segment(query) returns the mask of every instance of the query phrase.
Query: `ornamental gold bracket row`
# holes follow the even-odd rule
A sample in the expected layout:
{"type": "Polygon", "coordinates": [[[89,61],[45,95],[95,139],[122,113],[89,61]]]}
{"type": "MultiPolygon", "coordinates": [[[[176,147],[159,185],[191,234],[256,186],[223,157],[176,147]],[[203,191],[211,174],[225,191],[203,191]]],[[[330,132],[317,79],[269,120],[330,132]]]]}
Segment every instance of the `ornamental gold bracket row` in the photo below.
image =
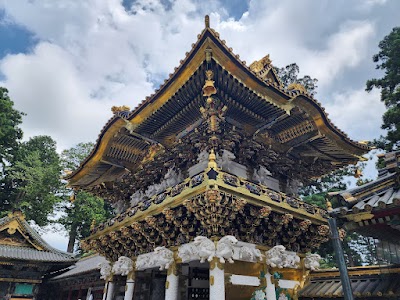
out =
{"type": "Polygon", "coordinates": [[[82,243],[84,247],[97,251],[109,258],[114,260],[119,256],[128,254],[132,257],[142,253],[151,252],[156,246],[175,246],[190,242],[196,235],[215,236],[221,236],[231,234],[243,240],[263,245],[274,246],[278,241],[294,251],[307,251],[318,246],[328,240],[329,229],[326,223],[326,212],[321,209],[304,203],[299,200],[274,191],[221,171],[212,163],[213,168],[208,168],[205,172],[194,176],[158,195],[141,203],[122,214],[95,228],[91,237],[82,243]]]}

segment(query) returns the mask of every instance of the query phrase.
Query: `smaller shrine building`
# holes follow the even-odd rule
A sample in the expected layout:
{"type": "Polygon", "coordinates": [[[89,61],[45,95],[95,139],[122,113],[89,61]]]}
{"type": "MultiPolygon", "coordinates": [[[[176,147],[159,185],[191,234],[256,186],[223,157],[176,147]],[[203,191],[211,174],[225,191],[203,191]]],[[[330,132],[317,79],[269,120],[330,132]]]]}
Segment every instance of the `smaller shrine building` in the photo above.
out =
{"type": "Polygon", "coordinates": [[[38,295],[40,287],[45,277],[50,274],[70,266],[77,261],[72,254],[63,252],[54,248],[47,244],[33,228],[29,225],[24,216],[20,211],[16,211],[0,219],[0,300],[19,300],[24,299],[39,300],[38,295]]]}

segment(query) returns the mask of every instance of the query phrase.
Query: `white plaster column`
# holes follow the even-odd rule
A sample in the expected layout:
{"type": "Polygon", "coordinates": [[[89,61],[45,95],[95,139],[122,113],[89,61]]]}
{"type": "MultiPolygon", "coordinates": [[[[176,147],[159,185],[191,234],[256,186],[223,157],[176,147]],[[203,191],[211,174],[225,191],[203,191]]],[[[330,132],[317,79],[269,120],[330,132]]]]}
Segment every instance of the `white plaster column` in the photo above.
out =
{"type": "Polygon", "coordinates": [[[268,300],[276,300],[276,289],[275,284],[271,281],[272,276],[269,272],[268,270],[265,275],[266,281],[266,291],[265,289],[266,295],[268,300]]]}
{"type": "Polygon", "coordinates": [[[132,300],[134,291],[134,283],[135,285],[134,276],[134,271],[131,271],[127,276],[126,284],[125,289],[124,300],[132,300]]]}
{"type": "Polygon", "coordinates": [[[168,269],[166,283],[165,300],[177,300],[178,298],[179,278],[177,270],[177,266],[174,262],[168,269]]]}
{"type": "Polygon", "coordinates": [[[103,300],[111,300],[114,298],[112,298],[113,296],[115,284],[114,283],[112,280],[112,278],[111,278],[106,281],[105,289],[103,295],[103,300]]]}
{"type": "Polygon", "coordinates": [[[214,257],[212,261],[210,263],[210,279],[209,277],[210,285],[210,300],[224,300],[225,298],[225,286],[224,269],[224,265],[220,262],[218,258],[214,257]]]}

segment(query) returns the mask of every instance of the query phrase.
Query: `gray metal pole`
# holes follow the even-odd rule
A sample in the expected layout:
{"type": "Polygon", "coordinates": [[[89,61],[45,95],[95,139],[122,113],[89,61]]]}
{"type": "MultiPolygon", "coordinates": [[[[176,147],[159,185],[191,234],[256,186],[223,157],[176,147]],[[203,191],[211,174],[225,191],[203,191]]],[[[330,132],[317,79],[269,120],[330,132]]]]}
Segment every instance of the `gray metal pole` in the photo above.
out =
{"type": "Polygon", "coordinates": [[[339,269],[341,280],[344,298],[346,300],[353,300],[353,295],[346,265],[343,250],[339,236],[335,218],[332,217],[328,219],[329,227],[330,227],[332,243],[334,248],[336,258],[339,269]]]}

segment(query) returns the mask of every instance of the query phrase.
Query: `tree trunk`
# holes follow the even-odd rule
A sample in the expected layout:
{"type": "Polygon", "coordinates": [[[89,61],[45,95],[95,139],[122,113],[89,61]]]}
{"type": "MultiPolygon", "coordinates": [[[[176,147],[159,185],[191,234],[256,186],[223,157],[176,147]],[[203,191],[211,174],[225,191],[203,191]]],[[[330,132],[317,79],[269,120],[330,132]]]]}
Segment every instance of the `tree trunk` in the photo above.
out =
{"type": "Polygon", "coordinates": [[[77,234],[77,224],[73,223],[69,232],[69,240],[67,248],[67,252],[72,253],[73,253],[77,234]]]}

